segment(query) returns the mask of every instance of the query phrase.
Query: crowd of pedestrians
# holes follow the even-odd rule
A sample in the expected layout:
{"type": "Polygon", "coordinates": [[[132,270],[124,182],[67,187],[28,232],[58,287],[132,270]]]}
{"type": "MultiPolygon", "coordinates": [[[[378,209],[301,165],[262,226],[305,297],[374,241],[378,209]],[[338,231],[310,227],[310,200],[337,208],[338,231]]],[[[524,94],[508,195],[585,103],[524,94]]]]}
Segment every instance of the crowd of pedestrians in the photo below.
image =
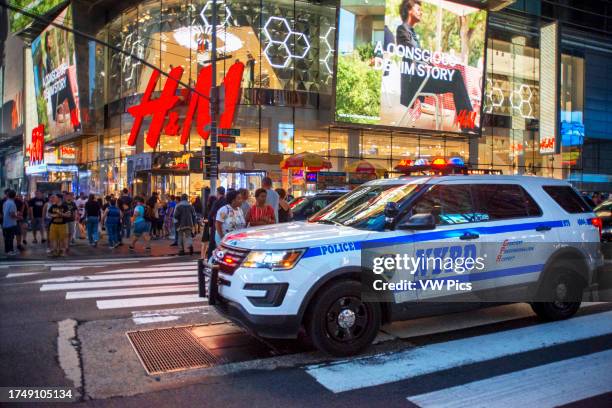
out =
{"type": "Polygon", "coordinates": [[[226,191],[224,187],[218,187],[215,195],[210,195],[205,207],[206,218],[202,238],[201,256],[205,259],[209,259],[217,246],[226,234],[243,228],[287,222],[291,220],[292,216],[287,193],[283,188],[272,189],[272,181],[268,176],[262,179],[262,188],[256,190],[252,199],[247,189],[231,190],[226,191]]]}
{"type": "Polygon", "coordinates": [[[170,246],[177,246],[179,255],[194,254],[194,238],[201,233],[202,248],[201,255],[208,258],[225,235],[239,229],[291,221],[292,215],[284,189],[273,189],[271,178],[264,178],[261,188],[252,193],[246,189],[235,190],[219,187],[214,195],[210,195],[204,206],[198,196],[192,202],[187,194],[171,195],[162,199],[159,193],[154,192],[150,197],[132,197],[126,188],[117,198],[114,194],[103,197],[81,193],[76,197],[70,192],[44,195],[40,190],[28,199],[10,189],[5,190],[0,203],[0,218],[4,239],[5,255],[16,256],[27,250],[28,234],[31,233],[31,244],[45,245],[48,256],[57,257],[68,255],[77,239],[86,240],[93,247],[97,247],[104,233],[107,238],[107,243],[110,250],[126,244],[131,252],[142,244],[145,251],[151,251],[151,240],[171,240],[170,246]]]}

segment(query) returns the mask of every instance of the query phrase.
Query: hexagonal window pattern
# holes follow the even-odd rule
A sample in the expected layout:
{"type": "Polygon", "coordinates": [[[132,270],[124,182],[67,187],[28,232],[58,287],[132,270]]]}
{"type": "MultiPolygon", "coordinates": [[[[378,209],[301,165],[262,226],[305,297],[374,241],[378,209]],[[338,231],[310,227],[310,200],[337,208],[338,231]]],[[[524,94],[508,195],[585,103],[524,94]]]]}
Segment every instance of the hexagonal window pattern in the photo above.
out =
{"type": "Polygon", "coordinates": [[[273,67],[280,68],[284,68],[288,66],[291,56],[290,52],[285,43],[281,42],[270,42],[264,50],[264,52],[269,62],[273,67]]]}
{"type": "MultiPolygon", "coordinates": [[[[200,17],[204,24],[206,31],[209,31],[212,26],[212,1],[208,1],[202,9],[200,13],[200,17]]],[[[223,7],[218,7],[218,14],[217,19],[221,23],[217,25],[223,26],[227,26],[230,22],[231,15],[231,11],[227,5],[223,5],[223,7]]]]}
{"type": "Polygon", "coordinates": [[[287,20],[280,17],[272,16],[267,21],[263,28],[264,33],[270,42],[275,42],[286,43],[290,34],[292,31],[290,26],[287,20]]]}
{"type": "Polygon", "coordinates": [[[295,58],[304,58],[310,49],[310,44],[305,34],[295,32],[291,32],[288,39],[287,44],[289,49],[292,50],[291,56],[295,58]]]}

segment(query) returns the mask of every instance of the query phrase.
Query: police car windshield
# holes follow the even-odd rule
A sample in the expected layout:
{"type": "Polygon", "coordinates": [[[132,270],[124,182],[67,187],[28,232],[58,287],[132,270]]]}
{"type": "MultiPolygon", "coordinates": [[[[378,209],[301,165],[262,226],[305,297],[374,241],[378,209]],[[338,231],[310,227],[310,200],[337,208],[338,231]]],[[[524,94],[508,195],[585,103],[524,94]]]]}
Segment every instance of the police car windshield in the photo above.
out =
{"type": "Polygon", "coordinates": [[[384,230],[385,224],[384,207],[389,202],[395,202],[399,204],[412,195],[420,184],[386,184],[382,185],[365,185],[342,197],[309,218],[309,222],[313,222],[349,226],[356,228],[376,231],[380,231],[384,230]]]}

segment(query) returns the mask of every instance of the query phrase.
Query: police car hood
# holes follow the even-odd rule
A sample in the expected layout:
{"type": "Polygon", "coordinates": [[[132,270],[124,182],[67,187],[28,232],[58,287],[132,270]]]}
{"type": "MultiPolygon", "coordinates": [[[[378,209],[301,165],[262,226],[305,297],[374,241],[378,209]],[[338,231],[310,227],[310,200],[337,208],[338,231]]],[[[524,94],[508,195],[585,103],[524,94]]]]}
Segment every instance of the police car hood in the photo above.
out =
{"type": "Polygon", "coordinates": [[[254,227],[227,234],[222,243],[235,247],[249,249],[267,249],[265,250],[303,248],[307,247],[338,243],[363,239],[367,237],[369,231],[362,230],[350,227],[318,223],[300,222],[293,222],[264,226],[254,227]]]}

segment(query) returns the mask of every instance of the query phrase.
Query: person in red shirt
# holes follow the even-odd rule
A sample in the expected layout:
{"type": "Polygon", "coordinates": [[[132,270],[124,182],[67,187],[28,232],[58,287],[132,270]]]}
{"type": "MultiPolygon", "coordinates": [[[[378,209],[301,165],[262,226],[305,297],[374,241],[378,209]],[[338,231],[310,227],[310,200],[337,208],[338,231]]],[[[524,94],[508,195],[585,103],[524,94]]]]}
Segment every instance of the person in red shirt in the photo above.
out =
{"type": "Polygon", "coordinates": [[[247,221],[249,226],[255,226],[266,225],[275,223],[275,217],[274,210],[271,205],[266,204],[267,192],[265,189],[261,188],[256,190],[255,195],[256,202],[250,209],[247,217],[247,221]]]}

